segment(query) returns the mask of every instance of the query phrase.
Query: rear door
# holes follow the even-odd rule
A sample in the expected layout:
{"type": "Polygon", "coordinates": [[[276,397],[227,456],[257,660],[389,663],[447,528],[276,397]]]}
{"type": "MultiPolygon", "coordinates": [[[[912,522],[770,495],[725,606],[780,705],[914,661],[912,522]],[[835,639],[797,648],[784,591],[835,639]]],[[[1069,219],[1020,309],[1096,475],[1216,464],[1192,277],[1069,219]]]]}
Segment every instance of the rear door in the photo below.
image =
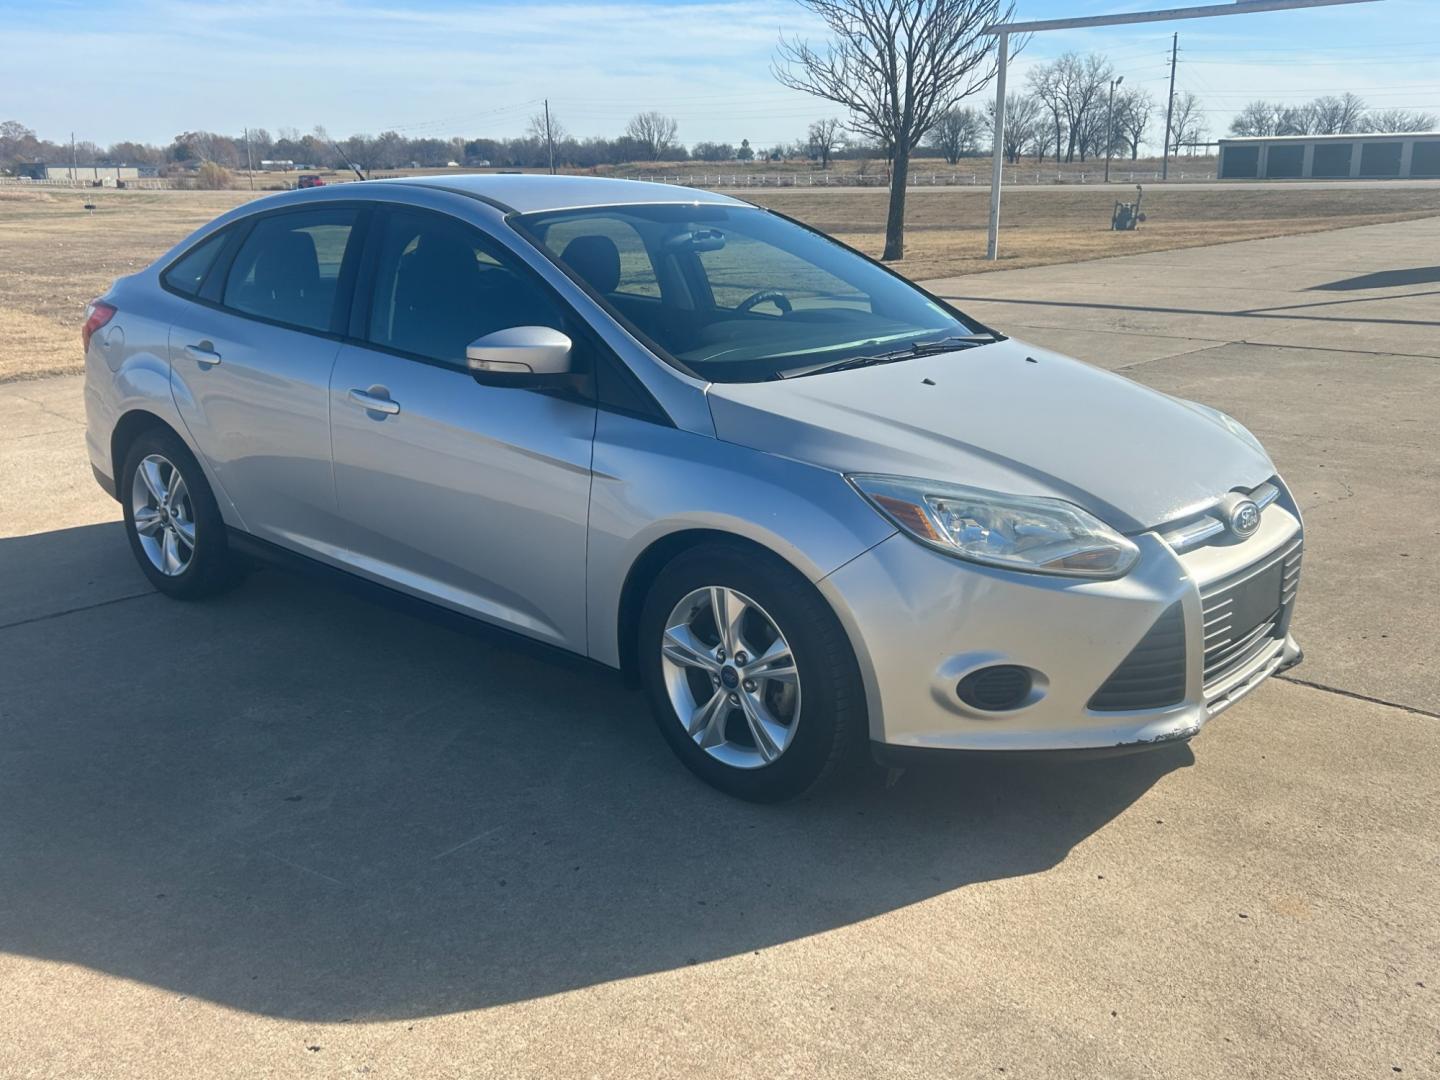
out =
{"type": "Polygon", "coordinates": [[[249,531],[270,541],[323,554],[334,542],[337,522],[329,436],[329,376],[339,350],[339,325],[348,315],[348,291],[360,245],[353,243],[361,213],[356,207],[319,204],[270,214],[240,226],[246,231],[224,266],[218,266],[170,330],[170,357],[177,404],[193,438],[249,531]]]}
{"type": "MultiPolygon", "coordinates": [[[[342,347],[330,381],[332,442],[338,510],[345,523],[344,558],[365,575],[573,651],[585,651],[585,559],[595,404],[575,394],[479,384],[466,368],[465,346],[484,334],[513,326],[544,325],[581,337],[543,283],[499,244],[470,225],[443,214],[406,207],[377,208],[350,331],[365,342],[342,347]]],[[[574,359],[579,366],[588,363],[581,340],[574,359]]]]}

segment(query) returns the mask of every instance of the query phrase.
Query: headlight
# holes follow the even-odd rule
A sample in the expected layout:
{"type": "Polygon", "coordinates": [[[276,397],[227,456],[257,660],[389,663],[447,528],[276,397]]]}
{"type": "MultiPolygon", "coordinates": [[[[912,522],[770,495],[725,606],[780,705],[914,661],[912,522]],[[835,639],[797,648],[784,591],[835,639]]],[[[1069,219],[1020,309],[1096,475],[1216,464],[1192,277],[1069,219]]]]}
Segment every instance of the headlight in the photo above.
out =
{"type": "Polygon", "coordinates": [[[874,507],[914,539],[956,557],[996,567],[1036,573],[1092,578],[1115,578],[1127,572],[1138,558],[1138,548],[1129,540],[1078,506],[1056,499],[1002,494],[950,484],[893,476],[858,474],[846,478],[874,507]]]}

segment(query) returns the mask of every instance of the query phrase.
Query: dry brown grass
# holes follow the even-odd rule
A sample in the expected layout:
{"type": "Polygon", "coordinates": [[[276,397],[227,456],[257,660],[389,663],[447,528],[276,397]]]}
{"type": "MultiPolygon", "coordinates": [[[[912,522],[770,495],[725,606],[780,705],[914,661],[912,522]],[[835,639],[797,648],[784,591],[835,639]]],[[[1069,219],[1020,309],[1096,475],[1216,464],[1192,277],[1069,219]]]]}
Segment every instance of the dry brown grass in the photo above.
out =
{"type": "MultiPolygon", "coordinates": [[[[993,264],[985,260],[988,192],[982,189],[916,189],[907,200],[907,258],[894,267],[916,280],[953,275],[1215,244],[1371,224],[1440,214],[1440,186],[1405,188],[1377,185],[1363,189],[1318,186],[1311,188],[1187,187],[1147,188],[1142,205],[1149,218],[1136,232],[1118,233],[1108,230],[1115,199],[1130,199],[1134,193],[1129,187],[1076,187],[1006,190],[1002,204],[1001,260],[993,264]]],[[[805,221],[874,256],[883,249],[885,195],[878,191],[785,189],[767,192],[736,192],[742,197],[805,221]]]]}
{"type": "MultiPolygon", "coordinates": [[[[103,292],[114,278],[144,267],[200,224],[253,196],[248,192],[129,192],[119,191],[41,192],[0,190],[0,381],[78,371],[82,367],[78,336],[85,303],[103,292]]],[[[1143,204],[1151,219],[1136,233],[1108,232],[1111,205],[1127,188],[1018,189],[1006,191],[1001,269],[1314,231],[1440,214],[1440,187],[1405,188],[1382,185],[1356,189],[1317,186],[1313,188],[1151,188],[1143,204]]],[[[984,259],[987,195],[983,189],[943,188],[914,190],[908,208],[907,258],[896,267],[916,280],[993,268],[984,259]]],[[[813,224],[875,255],[882,245],[886,194],[880,190],[819,190],[800,188],[740,194],[813,224]]]]}
{"type": "Polygon", "coordinates": [[[75,192],[0,191],[0,328],[0,381],[78,371],[82,365],[79,336],[85,304],[105,291],[114,279],[144,267],[198,226],[250,197],[249,192],[130,192],[91,190],[75,192]],[[87,201],[97,206],[93,212],[82,208],[87,201]]]}

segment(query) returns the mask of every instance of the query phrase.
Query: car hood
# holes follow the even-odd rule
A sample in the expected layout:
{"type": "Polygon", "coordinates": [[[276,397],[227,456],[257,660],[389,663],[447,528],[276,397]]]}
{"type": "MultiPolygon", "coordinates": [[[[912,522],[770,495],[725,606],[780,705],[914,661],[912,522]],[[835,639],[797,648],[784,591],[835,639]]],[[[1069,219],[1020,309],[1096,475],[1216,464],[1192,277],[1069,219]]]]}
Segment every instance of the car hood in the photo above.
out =
{"type": "Polygon", "coordinates": [[[1267,454],[1230,428],[1221,414],[1062,355],[1012,339],[980,347],[852,370],[759,383],[714,383],[708,393],[717,436],[722,440],[844,472],[885,473],[952,482],[1007,493],[1056,497],[1078,504],[1121,531],[1138,532],[1198,510],[1233,488],[1254,488],[1275,472],[1267,454]]]}

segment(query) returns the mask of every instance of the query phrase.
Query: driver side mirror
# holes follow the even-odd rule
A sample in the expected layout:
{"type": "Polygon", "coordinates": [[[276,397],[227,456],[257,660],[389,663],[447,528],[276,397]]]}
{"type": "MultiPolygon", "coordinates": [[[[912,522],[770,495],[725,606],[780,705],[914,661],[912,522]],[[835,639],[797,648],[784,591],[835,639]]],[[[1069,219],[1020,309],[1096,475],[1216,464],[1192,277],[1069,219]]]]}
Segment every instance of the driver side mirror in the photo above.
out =
{"type": "Polygon", "coordinates": [[[497,385],[528,386],[552,385],[570,375],[572,343],[567,335],[552,328],[540,326],[518,326],[495,331],[472,342],[466,349],[466,365],[478,381],[497,385]]]}

